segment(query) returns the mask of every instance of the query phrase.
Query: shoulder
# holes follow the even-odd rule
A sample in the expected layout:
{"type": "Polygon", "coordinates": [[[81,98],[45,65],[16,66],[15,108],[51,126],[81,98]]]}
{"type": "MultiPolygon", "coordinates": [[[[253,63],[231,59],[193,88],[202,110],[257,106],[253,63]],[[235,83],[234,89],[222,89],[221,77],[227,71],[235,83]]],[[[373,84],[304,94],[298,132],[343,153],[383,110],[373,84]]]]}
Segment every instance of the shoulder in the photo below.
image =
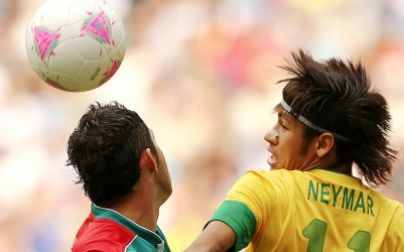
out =
{"type": "Polygon", "coordinates": [[[272,185],[276,187],[276,188],[289,187],[295,183],[293,182],[301,178],[304,173],[300,171],[280,169],[275,170],[249,170],[241,177],[240,181],[247,183],[254,182],[254,185],[260,186],[261,185],[272,185]]]}
{"type": "Polygon", "coordinates": [[[397,225],[400,227],[401,233],[404,242],[404,225],[402,225],[404,222],[404,205],[399,202],[392,200],[390,200],[391,203],[394,210],[393,217],[391,225],[397,225]]]}
{"type": "Polygon", "coordinates": [[[248,170],[244,175],[254,176],[259,177],[271,179],[282,178],[289,177],[287,178],[292,178],[296,176],[300,176],[305,173],[299,170],[295,170],[277,169],[272,170],[260,169],[250,169],[252,170],[248,170]]]}
{"type": "Polygon", "coordinates": [[[254,206],[258,204],[257,208],[268,208],[268,206],[273,205],[271,202],[275,202],[279,205],[286,200],[288,194],[291,188],[295,186],[295,176],[293,171],[281,170],[249,170],[235,183],[228,193],[226,199],[240,201],[246,204],[250,207],[254,206]]]}
{"type": "Polygon", "coordinates": [[[298,180],[301,180],[304,173],[300,171],[293,171],[282,169],[275,170],[250,170],[245,173],[235,184],[233,188],[248,188],[259,191],[262,190],[271,192],[278,191],[288,190],[295,185],[298,180]]]}
{"type": "Polygon", "coordinates": [[[112,220],[106,219],[99,219],[90,224],[87,228],[78,235],[72,249],[73,252],[98,251],[104,251],[113,252],[124,251],[128,244],[129,244],[135,239],[137,235],[120,224],[112,220]]]}
{"type": "Polygon", "coordinates": [[[388,232],[385,238],[384,237],[383,251],[404,251],[404,224],[403,226],[404,220],[404,205],[394,200],[390,200],[390,207],[392,207],[392,217],[389,225],[388,232]]]}

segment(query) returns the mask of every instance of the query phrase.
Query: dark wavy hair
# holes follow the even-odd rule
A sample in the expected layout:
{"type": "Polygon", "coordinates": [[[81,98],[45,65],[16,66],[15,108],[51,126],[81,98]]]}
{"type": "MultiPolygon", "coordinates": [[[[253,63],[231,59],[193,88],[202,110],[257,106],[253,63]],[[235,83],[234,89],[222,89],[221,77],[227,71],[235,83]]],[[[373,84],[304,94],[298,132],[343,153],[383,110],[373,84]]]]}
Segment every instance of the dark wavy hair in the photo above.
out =
{"type": "MultiPolygon", "coordinates": [[[[302,115],[315,124],[330,131],[349,138],[350,141],[336,140],[338,162],[349,164],[355,163],[359,167],[359,172],[369,184],[374,185],[385,184],[389,182],[392,169],[392,163],[396,158],[396,151],[391,148],[388,137],[391,128],[390,124],[391,118],[385,98],[372,88],[364,67],[361,63],[355,64],[349,61],[344,61],[333,58],[322,62],[316,61],[309,55],[301,50],[296,53],[292,53],[293,61],[286,66],[281,67],[293,76],[280,81],[286,83],[283,92],[283,98],[294,110],[298,114],[302,115]]],[[[305,137],[310,138],[321,133],[305,126],[305,137]]]]}
{"type": "Polygon", "coordinates": [[[103,105],[97,103],[90,105],[88,110],[81,118],[78,125],[69,137],[67,150],[68,156],[67,165],[72,165],[77,173],[79,178],[78,183],[83,183],[84,191],[95,204],[104,207],[110,207],[117,203],[126,197],[131,193],[140,176],[141,171],[139,167],[140,155],[144,149],[149,148],[156,155],[156,150],[151,138],[150,131],[144,122],[136,112],[127,109],[122,105],[116,102],[103,105]]]}

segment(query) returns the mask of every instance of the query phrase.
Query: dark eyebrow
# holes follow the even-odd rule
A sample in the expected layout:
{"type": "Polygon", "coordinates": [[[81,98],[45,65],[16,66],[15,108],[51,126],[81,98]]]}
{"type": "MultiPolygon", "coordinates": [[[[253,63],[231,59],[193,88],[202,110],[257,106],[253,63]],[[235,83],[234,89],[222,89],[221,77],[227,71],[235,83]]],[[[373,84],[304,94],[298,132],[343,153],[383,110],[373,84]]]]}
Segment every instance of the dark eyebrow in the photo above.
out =
{"type": "Polygon", "coordinates": [[[282,123],[286,125],[289,125],[293,122],[290,122],[296,120],[296,118],[290,113],[286,111],[281,107],[277,110],[278,118],[279,119],[277,120],[282,121],[282,123]]]}
{"type": "Polygon", "coordinates": [[[278,117],[278,120],[283,120],[281,121],[285,124],[289,124],[291,119],[293,118],[293,115],[288,112],[284,109],[280,103],[279,103],[274,107],[273,112],[274,113],[276,113],[278,117]]]}
{"type": "Polygon", "coordinates": [[[288,124],[289,122],[289,120],[285,117],[287,116],[287,112],[285,111],[278,111],[278,121],[282,122],[282,124],[288,124]]]}

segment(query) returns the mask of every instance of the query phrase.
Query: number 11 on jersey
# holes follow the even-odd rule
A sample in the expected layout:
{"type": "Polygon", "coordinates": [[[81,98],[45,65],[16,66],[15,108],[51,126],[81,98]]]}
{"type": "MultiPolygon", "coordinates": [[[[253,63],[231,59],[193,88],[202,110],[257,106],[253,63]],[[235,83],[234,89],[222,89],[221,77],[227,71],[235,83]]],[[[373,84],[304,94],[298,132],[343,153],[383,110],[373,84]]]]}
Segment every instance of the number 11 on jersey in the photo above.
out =
{"type": "MultiPolygon", "coordinates": [[[[306,252],[322,252],[323,250],[325,236],[327,229],[327,223],[321,220],[317,219],[313,219],[302,231],[303,236],[309,240],[306,252]]],[[[369,232],[358,230],[346,244],[348,248],[356,252],[369,252],[371,236],[369,232]]]]}

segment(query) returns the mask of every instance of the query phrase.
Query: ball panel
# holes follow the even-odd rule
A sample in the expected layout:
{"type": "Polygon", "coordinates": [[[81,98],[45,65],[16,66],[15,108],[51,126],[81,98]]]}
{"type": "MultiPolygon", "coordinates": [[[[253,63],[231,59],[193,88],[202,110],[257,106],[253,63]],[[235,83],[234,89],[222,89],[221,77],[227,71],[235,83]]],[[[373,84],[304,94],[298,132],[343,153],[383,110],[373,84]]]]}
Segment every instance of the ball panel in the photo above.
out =
{"type": "Polygon", "coordinates": [[[52,86],[62,90],[75,92],[79,91],[83,91],[81,82],[72,75],[68,74],[65,74],[57,72],[48,72],[48,77],[44,79],[48,84],[52,86]]]}
{"type": "Polygon", "coordinates": [[[97,60],[90,61],[88,60],[84,62],[84,63],[78,71],[77,70],[76,76],[86,85],[88,85],[94,87],[101,85],[106,81],[104,81],[106,74],[107,76],[108,71],[111,67],[111,63],[112,63],[110,60],[106,61],[102,64],[97,60]]]}
{"type": "Polygon", "coordinates": [[[99,42],[90,37],[84,36],[79,36],[81,37],[73,38],[72,40],[73,48],[80,54],[82,58],[90,60],[99,60],[101,65],[102,63],[109,59],[105,59],[110,56],[109,55],[107,48],[103,45],[99,43],[99,42]]]}
{"type": "Polygon", "coordinates": [[[48,61],[48,65],[49,71],[54,72],[58,72],[62,74],[75,74],[81,67],[85,59],[78,51],[76,45],[71,38],[60,42],[49,57],[48,61]]]}
{"type": "Polygon", "coordinates": [[[99,86],[98,83],[84,83],[76,76],[68,74],[63,74],[50,72],[48,77],[46,81],[50,85],[62,90],[74,92],[87,91],[95,88],[99,86]]]}

